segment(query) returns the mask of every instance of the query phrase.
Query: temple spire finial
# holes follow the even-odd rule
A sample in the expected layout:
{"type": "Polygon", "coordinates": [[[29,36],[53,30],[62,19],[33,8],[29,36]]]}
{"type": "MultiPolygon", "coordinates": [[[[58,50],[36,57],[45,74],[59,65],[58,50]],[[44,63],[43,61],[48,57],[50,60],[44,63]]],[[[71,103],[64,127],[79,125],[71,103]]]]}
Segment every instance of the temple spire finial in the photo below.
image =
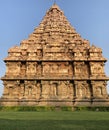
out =
{"type": "Polygon", "coordinates": [[[56,4],[56,0],[54,0],[54,6],[56,4]]]}

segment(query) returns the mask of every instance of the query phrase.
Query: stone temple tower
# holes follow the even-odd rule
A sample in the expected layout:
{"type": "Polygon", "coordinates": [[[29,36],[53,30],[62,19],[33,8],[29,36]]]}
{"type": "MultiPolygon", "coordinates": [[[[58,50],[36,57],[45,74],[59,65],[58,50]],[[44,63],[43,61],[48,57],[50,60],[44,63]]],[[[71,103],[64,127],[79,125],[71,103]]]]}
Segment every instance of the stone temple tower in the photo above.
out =
{"type": "Polygon", "coordinates": [[[8,56],[3,60],[6,64],[6,73],[2,78],[4,86],[4,90],[3,95],[1,99],[1,105],[9,106],[9,105],[13,106],[18,105],[37,105],[41,106],[41,105],[45,106],[49,105],[54,106],[76,106],[80,105],[84,106],[105,105],[109,104],[108,96],[106,88],[106,84],[109,79],[105,74],[104,69],[104,64],[106,60],[102,55],[102,49],[92,45],[91,47],[89,41],[82,38],[75,30],[71,25],[65,16],[62,10],[55,4],[47,11],[47,12],[40,24],[28,38],[28,39],[22,41],[19,46],[15,46],[9,49],[8,56]]]}

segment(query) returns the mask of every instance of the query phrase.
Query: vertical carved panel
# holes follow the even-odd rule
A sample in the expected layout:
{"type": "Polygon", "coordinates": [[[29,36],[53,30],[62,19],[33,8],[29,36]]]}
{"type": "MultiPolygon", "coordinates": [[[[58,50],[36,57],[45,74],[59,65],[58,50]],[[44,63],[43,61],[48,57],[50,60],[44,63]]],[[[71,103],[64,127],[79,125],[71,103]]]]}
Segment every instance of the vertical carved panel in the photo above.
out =
{"type": "Polygon", "coordinates": [[[20,67],[20,74],[23,76],[27,75],[26,74],[26,62],[24,61],[22,61],[20,67]]]}
{"type": "Polygon", "coordinates": [[[80,77],[80,78],[84,76],[84,77],[88,77],[90,72],[89,71],[89,67],[88,62],[74,62],[74,70],[75,76],[80,77]]]}
{"type": "Polygon", "coordinates": [[[68,71],[69,76],[72,77],[73,77],[74,73],[74,67],[73,62],[69,62],[68,71]]]}
{"type": "Polygon", "coordinates": [[[7,62],[6,65],[6,75],[9,76],[7,75],[11,76],[9,75],[16,76],[20,74],[20,62],[7,62]]]}
{"type": "Polygon", "coordinates": [[[107,96],[106,85],[105,81],[98,81],[100,82],[96,81],[92,83],[93,87],[93,96],[96,98],[106,98],[107,96]]]}
{"type": "Polygon", "coordinates": [[[84,81],[79,81],[75,83],[76,91],[76,97],[82,99],[87,98],[91,98],[91,91],[90,84],[88,82],[84,81]]]}
{"type": "Polygon", "coordinates": [[[98,76],[96,75],[103,76],[105,75],[104,70],[104,63],[102,62],[90,62],[91,75],[94,76],[98,76]]]}
{"type": "Polygon", "coordinates": [[[26,74],[29,75],[35,75],[36,73],[37,63],[35,62],[27,62],[27,69],[26,74]]]}

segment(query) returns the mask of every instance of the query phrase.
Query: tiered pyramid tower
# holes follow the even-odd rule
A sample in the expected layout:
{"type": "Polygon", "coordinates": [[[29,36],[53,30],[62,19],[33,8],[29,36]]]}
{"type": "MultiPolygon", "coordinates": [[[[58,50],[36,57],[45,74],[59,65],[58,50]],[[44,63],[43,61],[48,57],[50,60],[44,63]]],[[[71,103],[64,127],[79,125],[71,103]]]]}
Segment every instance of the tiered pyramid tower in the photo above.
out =
{"type": "Polygon", "coordinates": [[[104,72],[104,64],[106,60],[102,55],[102,50],[94,46],[90,46],[89,42],[81,37],[75,30],[68,21],[64,14],[55,3],[47,12],[45,16],[40,24],[29,37],[27,40],[23,40],[19,46],[12,47],[8,52],[8,57],[4,59],[6,66],[6,74],[2,78],[4,85],[4,92],[1,101],[1,105],[42,105],[46,106],[47,105],[60,106],[64,105],[68,106],[68,105],[72,106],[81,105],[104,105],[108,104],[108,97],[106,88],[106,84],[108,79],[104,72]]]}

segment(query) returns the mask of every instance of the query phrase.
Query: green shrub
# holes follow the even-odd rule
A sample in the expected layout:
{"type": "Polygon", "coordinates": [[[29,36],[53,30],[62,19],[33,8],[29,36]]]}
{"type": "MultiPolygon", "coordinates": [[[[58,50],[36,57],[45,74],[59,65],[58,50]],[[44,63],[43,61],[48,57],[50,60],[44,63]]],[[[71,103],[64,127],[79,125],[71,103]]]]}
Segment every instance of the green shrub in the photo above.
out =
{"type": "Polygon", "coordinates": [[[74,110],[79,111],[89,111],[90,109],[90,107],[79,106],[74,108],[76,109],[74,110]]]}
{"type": "Polygon", "coordinates": [[[95,106],[97,107],[92,107],[92,110],[95,111],[109,111],[109,107],[108,106],[104,107],[106,106],[95,106]]]}
{"type": "Polygon", "coordinates": [[[72,111],[72,107],[70,106],[62,106],[61,109],[63,111],[72,111]]]}
{"type": "Polygon", "coordinates": [[[55,109],[55,107],[47,106],[0,106],[0,111],[54,111],[55,109]]]}
{"type": "Polygon", "coordinates": [[[79,107],[75,107],[75,111],[109,111],[109,107],[107,106],[98,106],[90,107],[78,106],[79,107]]]}
{"type": "Polygon", "coordinates": [[[73,108],[70,106],[61,106],[57,107],[51,106],[0,106],[0,111],[35,111],[39,112],[44,111],[58,111],[56,110],[63,111],[105,111],[103,112],[107,111],[105,112],[109,111],[109,106],[98,106],[90,107],[92,106],[89,107],[85,106],[87,107],[83,106],[73,107],[73,108]]]}

